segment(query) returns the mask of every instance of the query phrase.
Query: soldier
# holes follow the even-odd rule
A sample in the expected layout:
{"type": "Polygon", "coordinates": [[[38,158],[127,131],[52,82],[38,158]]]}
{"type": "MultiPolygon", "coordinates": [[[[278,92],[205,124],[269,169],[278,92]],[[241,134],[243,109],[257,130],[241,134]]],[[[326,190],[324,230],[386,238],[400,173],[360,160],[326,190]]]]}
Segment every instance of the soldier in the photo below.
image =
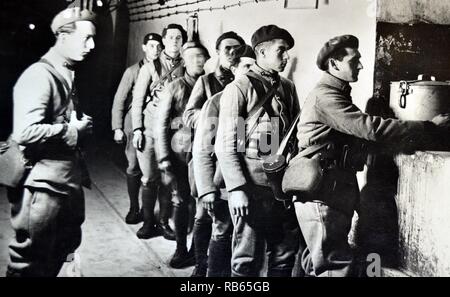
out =
{"type": "Polygon", "coordinates": [[[188,205],[191,199],[188,172],[188,166],[191,144],[191,129],[183,124],[182,116],[186,105],[195,83],[200,76],[204,73],[203,67],[209,56],[208,52],[205,47],[198,42],[194,41],[190,41],[183,46],[182,53],[186,68],[184,76],[175,80],[167,86],[160,96],[159,117],[156,123],[157,139],[157,155],[159,164],[159,168],[163,171],[163,180],[172,188],[172,199],[174,214],[175,232],[177,245],[176,250],[170,262],[170,267],[177,268],[193,265],[195,260],[192,247],[188,254],[186,243],[189,215],[188,205]]]}
{"type": "MultiPolygon", "coordinates": [[[[244,40],[234,32],[230,31],[223,34],[216,40],[216,50],[219,57],[219,64],[217,68],[214,72],[207,74],[201,76],[197,81],[187,104],[186,109],[183,115],[186,125],[195,128],[197,124],[200,111],[205,101],[217,93],[223,90],[224,87],[234,79],[234,77],[230,69],[230,64],[233,58],[232,52],[239,46],[245,44],[244,40]]],[[[212,222],[210,217],[201,205],[200,200],[198,200],[196,210],[193,232],[193,239],[195,242],[196,265],[193,276],[206,276],[207,266],[207,257],[208,246],[211,236],[211,228],[212,222]]]]}
{"type": "Polygon", "coordinates": [[[131,111],[132,91],[136,81],[140,68],[145,64],[158,59],[162,49],[162,40],[160,35],[155,33],[149,33],[144,36],[142,47],[145,57],[137,63],[127,68],[123,75],[114,98],[112,110],[112,129],[114,132],[114,141],[119,144],[126,142],[125,153],[128,162],[127,171],[127,186],[130,202],[130,208],[125,220],[127,224],[136,224],[142,221],[142,212],[139,211],[139,197],[141,170],[140,170],[136,154],[136,150],[132,144],[133,131],[131,123],[131,111]]]}
{"type": "Polygon", "coordinates": [[[220,102],[219,124],[215,147],[216,153],[229,195],[228,203],[234,226],[231,263],[232,276],[257,276],[264,262],[265,244],[267,244],[268,264],[268,276],[291,276],[298,244],[299,228],[292,208],[286,209],[283,203],[275,200],[262,166],[263,157],[271,152],[263,148],[269,137],[278,146],[277,136],[282,138],[299,112],[299,104],[294,84],[289,80],[279,76],[279,72],[283,71],[289,59],[288,50],[294,46],[294,41],[289,32],[274,25],[268,25],[258,29],[252,36],[252,46],[256,55],[256,62],[248,73],[232,82],[224,89],[220,102]],[[249,123],[243,132],[243,118],[249,123]],[[244,141],[239,135],[249,134],[244,141]]]}
{"type": "MultiPolygon", "coordinates": [[[[228,277],[231,273],[231,239],[233,227],[228,209],[227,196],[223,181],[222,175],[213,154],[218,121],[220,99],[223,92],[219,92],[206,101],[201,110],[195,135],[193,149],[193,166],[198,195],[196,219],[199,212],[204,213],[212,223],[212,233],[210,237],[201,239],[208,240],[209,246],[206,246],[205,254],[207,265],[207,269],[199,264],[199,259],[197,255],[199,242],[195,240],[196,260],[196,266],[192,276],[203,276],[207,273],[207,277],[228,277]],[[209,255],[207,254],[209,248],[209,255]]],[[[242,45],[234,51],[230,66],[232,72],[236,79],[246,74],[254,63],[256,58],[252,48],[247,45],[242,45]]],[[[195,238],[195,228],[194,230],[194,240],[195,238]]]]}
{"type": "Polygon", "coordinates": [[[92,119],[80,111],[78,103],[74,96],[74,66],[85,59],[95,46],[94,39],[95,33],[94,16],[91,12],[77,8],[68,8],[57,14],[51,24],[51,28],[56,37],[55,45],[37,62],[33,64],[24,71],[16,83],[13,96],[14,106],[12,139],[22,146],[33,165],[22,187],[10,192],[12,226],[15,231],[15,236],[10,245],[10,261],[6,276],[56,276],[70,253],[74,252],[81,242],[81,225],[84,220],[84,197],[82,185],[89,185],[89,180],[78,145],[85,135],[92,131],[92,119]]]}
{"type": "Polygon", "coordinates": [[[155,150],[155,135],[153,129],[155,122],[159,100],[158,96],[169,82],[184,75],[183,61],[180,52],[182,46],[186,40],[187,36],[183,28],[177,24],[170,24],[162,31],[162,41],[164,45],[164,49],[159,58],[152,63],[148,63],[142,66],[139,72],[135,87],[133,91],[132,114],[133,138],[133,145],[137,150],[137,157],[142,173],[142,203],[144,218],[144,224],[137,232],[137,237],[147,239],[162,233],[164,237],[169,240],[175,240],[175,235],[168,223],[170,212],[170,196],[167,189],[160,184],[160,173],[158,166],[155,150]],[[158,197],[160,205],[160,218],[159,223],[155,228],[154,209],[158,197]]]}
{"type": "Polygon", "coordinates": [[[352,216],[359,199],[359,190],[356,178],[356,171],[362,170],[366,156],[364,152],[368,145],[365,141],[390,145],[393,151],[415,147],[427,142],[427,135],[437,134],[442,127],[449,127],[449,117],[437,116],[431,122],[413,121],[402,121],[372,116],[362,112],[352,103],[350,83],[358,81],[359,72],[363,67],[360,61],[361,55],[358,49],[359,41],[354,35],[336,36],[324,44],[317,57],[317,65],[324,73],[322,78],[306,99],[301,115],[297,135],[300,154],[306,157],[320,157],[324,165],[325,174],[318,190],[311,194],[298,197],[294,204],[298,220],[307,245],[302,257],[302,265],[307,275],[314,276],[355,276],[354,256],[348,243],[348,235],[351,226],[352,216]]]}

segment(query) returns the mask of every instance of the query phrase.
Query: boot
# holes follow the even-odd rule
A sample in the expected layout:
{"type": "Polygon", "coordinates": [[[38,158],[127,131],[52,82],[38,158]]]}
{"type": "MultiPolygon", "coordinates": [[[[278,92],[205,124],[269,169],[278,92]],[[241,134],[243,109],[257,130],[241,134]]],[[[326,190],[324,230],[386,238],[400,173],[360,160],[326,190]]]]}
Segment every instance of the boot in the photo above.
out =
{"type": "Polygon", "coordinates": [[[196,219],[194,224],[193,231],[193,235],[194,247],[196,262],[196,268],[192,276],[201,277],[206,277],[208,256],[208,247],[210,242],[212,229],[212,222],[209,218],[204,218],[196,219]]]}
{"type": "Polygon", "coordinates": [[[182,249],[177,247],[177,248],[174,254],[171,259],[169,264],[172,268],[179,269],[184,268],[195,265],[195,257],[194,253],[190,251],[188,252],[186,248],[182,249]]]}
{"type": "Polygon", "coordinates": [[[159,235],[154,224],[154,209],[156,201],[157,195],[157,191],[156,193],[157,188],[152,184],[145,187],[143,184],[142,191],[142,199],[143,209],[144,223],[142,227],[138,230],[136,234],[138,238],[144,239],[148,239],[155,236],[159,235]]]}
{"type": "Polygon", "coordinates": [[[232,242],[231,237],[227,238],[221,238],[217,240],[211,240],[209,247],[208,268],[207,277],[230,277],[231,273],[231,264],[232,246],[232,242]]]}
{"type": "Polygon", "coordinates": [[[143,216],[141,214],[139,210],[139,201],[140,179],[140,175],[127,175],[127,188],[130,201],[130,208],[128,213],[125,218],[125,222],[128,224],[137,224],[143,220],[143,216]]]}
{"type": "Polygon", "coordinates": [[[158,199],[160,208],[159,215],[160,219],[157,227],[159,232],[163,235],[164,238],[168,240],[174,241],[176,240],[175,233],[172,229],[169,224],[169,220],[171,208],[170,194],[165,186],[160,185],[159,188],[158,199]]]}
{"type": "Polygon", "coordinates": [[[187,204],[184,202],[173,208],[174,213],[175,233],[177,245],[176,250],[170,261],[169,265],[173,268],[181,268],[191,266],[195,264],[195,256],[193,250],[187,251],[187,241],[188,209],[187,204]]]}

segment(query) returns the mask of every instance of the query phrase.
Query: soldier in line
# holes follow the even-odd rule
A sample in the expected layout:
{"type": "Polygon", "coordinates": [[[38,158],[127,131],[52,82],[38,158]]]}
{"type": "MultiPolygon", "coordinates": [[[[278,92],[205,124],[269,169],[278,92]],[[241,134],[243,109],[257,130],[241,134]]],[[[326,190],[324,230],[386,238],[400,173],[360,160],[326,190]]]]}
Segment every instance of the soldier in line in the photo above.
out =
{"type": "Polygon", "coordinates": [[[170,195],[166,187],[161,185],[161,178],[156,155],[155,145],[155,132],[153,128],[155,125],[157,117],[159,100],[159,95],[169,83],[175,79],[184,75],[184,65],[180,52],[182,45],[186,42],[187,36],[183,27],[177,24],[170,24],[162,31],[162,41],[164,45],[164,49],[159,58],[151,63],[147,63],[141,67],[133,92],[132,111],[131,109],[133,132],[133,145],[137,150],[137,157],[142,173],[142,203],[144,219],[144,225],[136,232],[139,238],[146,239],[162,234],[167,240],[174,240],[175,236],[174,232],[170,227],[168,223],[170,212],[170,195]],[[158,197],[160,205],[159,223],[155,227],[154,208],[158,197]]]}
{"type": "Polygon", "coordinates": [[[275,200],[274,196],[262,167],[262,161],[265,155],[271,153],[261,146],[270,137],[273,141],[283,137],[300,110],[295,86],[290,80],[280,77],[279,73],[284,70],[289,58],[288,52],[294,45],[294,40],[289,32],[274,25],[268,25],[258,29],[252,36],[252,46],[256,55],[256,62],[248,73],[232,82],[224,89],[220,102],[219,122],[215,150],[229,195],[228,204],[234,227],[231,264],[232,276],[258,276],[263,263],[267,244],[268,268],[268,276],[291,276],[298,247],[299,227],[292,207],[287,210],[283,203],[275,200]],[[243,132],[241,119],[246,119],[249,124],[243,132]],[[250,133],[244,140],[239,136],[250,133]],[[243,151],[240,147],[243,142],[243,151]]]}
{"type": "MultiPolygon", "coordinates": [[[[186,107],[183,117],[186,124],[192,128],[196,128],[200,111],[205,101],[217,93],[223,90],[224,87],[235,78],[230,69],[230,64],[233,59],[232,52],[239,46],[245,44],[243,39],[239,35],[231,31],[222,34],[217,40],[215,48],[219,57],[219,64],[214,72],[203,75],[198,79],[194,87],[186,107]]],[[[195,219],[193,231],[193,238],[195,245],[196,266],[192,276],[205,277],[207,270],[208,246],[211,236],[211,232],[212,220],[202,206],[201,199],[197,199],[197,203],[195,219]]],[[[192,164],[190,164],[190,172],[192,172],[192,164]]]]}
{"type": "Polygon", "coordinates": [[[125,219],[126,224],[137,224],[143,220],[143,213],[139,209],[139,196],[141,181],[141,171],[139,167],[136,150],[132,143],[133,135],[133,131],[131,121],[131,115],[132,91],[136,82],[140,68],[145,64],[152,62],[158,59],[161,53],[163,45],[161,35],[154,33],[149,33],[144,36],[142,47],[144,54],[144,58],[126,69],[122,77],[114,98],[112,110],[112,120],[111,125],[114,132],[114,141],[119,144],[125,143],[125,153],[128,163],[126,171],[127,175],[127,188],[130,201],[130,207],[125,219]]]}
{"type": "Polygon", "coordinates": [[[331,38],[321,49],[317,58],[317,66],[324,72],[322,78],[308,96],[303,106],[297,133],[300,155],[311,158],[320,157],[325,173],[319,189],[313,193],[299,196],[294,204],[298,220],[307,245],[302,257],[302,267],[308,276],[356,276],[358,271],[352,251],[348,243],[348,235],[351,225],[353,213],[359,202],[359,190],[355,172],[362,170],[368,151],[376,144],[389,148],[392,152],[420,148],[442,132],[448,133],[450,125],[450,117],[439,115],[431,121],[403,121],[372,116],[362,112],[352,103],[350,83],[356,82],[360,71],[363,67],[360,61],[361,55],[358,50],[359,42],[355,36],[344,35],[331,38]]]}
{"type": "Polygon", "coordinates": [[[57,14],[50,25],[56,39],[55,45],[37,62],[33,64],[24,71],[14,87],[13,98],[14,103],[13,118],[13,130],[11,138],[24,148],[24,153],[31,161],[32,167],[22,186],[8,192],[11,205],[11,220],[15,235],[9,247],[10,253],[10,261],[7,271],[7,276],[57,276],[63,264],[81,243],[81,225],[85,217],[83,185],[88,186],[90,182],[79,146],[81,140],[92,131],[92,118],[81,112],[76,98],[74,84],[74,66],[85,59],[95,46],[94,38],[96,33],[93,13],[77,8],[68,8],[57,14]]]}
{"type": "MultiPolygon", "coordinates": [[[[229,277],[231,273],[231,241],[233,226],[228,208],[227,195],[222,175],[218,166],[217,161],[214,155],[214,146],[217,129],[220,103],[222,92],[219,92],[206,101],[203,106],[200,113],[194,139],[193,152],[193,165],[194,173],[198,194],[198,199],[197,204],[208,217],[212,222],[212,230],[211,239],[208,241],[209,247],[205,253],[209,251],[209,255],[207,255],[207,277],[229,277]]],[[[256,58],[252,48],[247,45],[243,45],[233,51],[233,57],[230,64],[230,69],[235,77],[237,79],[246,74],[254,63],[256,58]]],[[[201,276],[196,270],[197,266],[192,276],[201,276]]],[[[196,254],[196,265],[200,265],[199,264],[196,254]]],[[[196,240],[195,245],[196,252],[198,248],[196,240]]]]}
{"type": "Polygon", "coordinates": [[[158,109],[158,119],[156,123],[157,147],[157,156],[160,170],[162,170],[163,180],[171,188],[175,228],[175,234],[177,245],[176,250],[170,262],[170,266],[174,268],[180,268],[195,264],[195,259],[192,247],[188,253],[187,247],[187,236],[189,217],[189,212],[188,205],[192,199],[189,181],[188,166],[192,137],[191,129],[185,126],[182,119],[182,116],[195,83],[204,72],[203,68],[205,63],[210,57],[208,51],[203,45],[196,41],[189,41],[182,47],[182,54],[185,64],[185,71],[184,76],[176,79],[168,85],[160,95],[160,105],[158,109]]]}

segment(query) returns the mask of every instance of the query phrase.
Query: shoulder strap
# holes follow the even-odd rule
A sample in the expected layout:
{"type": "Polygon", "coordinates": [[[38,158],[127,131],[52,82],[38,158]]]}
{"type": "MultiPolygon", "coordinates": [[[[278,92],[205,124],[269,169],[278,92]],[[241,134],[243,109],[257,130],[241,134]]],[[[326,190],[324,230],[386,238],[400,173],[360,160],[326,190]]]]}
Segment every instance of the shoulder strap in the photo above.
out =
{"type": "MultiPolygon", "coordinates": [[[[75,98],[73,98],[72,94],[72,90],[67,82],[62,76],[49,61],[44,58],[42,58],[37,62],[42,64],[50,73],[55,79],[56,84],[59,92],[65,99],[63,100],[72,100],[73,103],[77,113],[77,117],[81,117],[82,113],[79,109],[79,105],[75,98]],[[65,89],[67,89],[68,94],[69,94],[67,98],[65,95],[66,91],[65,89]]],[[[54,102],[50,101],[52,105],[52,103],[54,102]]]]}
{"type": "Polygon", "coordinates": [[[246,143],[248,143],[250,135],[253,133],[257,126],[259,117],[260,117],[264,110],[264,106],[273,96],[276,90],[274,87],[270,87],[266,93],[262,82],[253,75],[252,75],[251,71],[247,73],[247,77],[248,77],[250,82],[255,90],[257,94],[258,98],[264,98],[259,101],[257,105],[250,111],[245,121],[248,124],[252,118],[256,118],[253,124],[246,134],[246,143]]]}
{"type": "Polygon", "coordinates": [[[71,89],[69,85],[65,79],[62,76],[49,61],[44,58],[41,58],[38,62],[43,64],[47,66],[46,68],[58,81],[64,85],[69,92],[70,92],[71,89]]]}
{"type": "Polygon", "coordinates": [[[207,99],[211,98],[212,97],[211,86],[211,77],[210,79],[211,74],[206,75],[202,76],[202,80],[205,86],[205,88],[207,99]]]}
{"type": "MultiPolygon", "coordinates": [[[[157,80],[150,89],[150,94],[159,84],[167,79],[172,73],[183,65],[183,60],[181,60],[181,61],[166,73],[157,80]]],[[[150,97],[150,100],[146,100],[144,103],[143,108],[143,111],[151,100],[151,95],[146,98],[148,98],[150,97]]]]}

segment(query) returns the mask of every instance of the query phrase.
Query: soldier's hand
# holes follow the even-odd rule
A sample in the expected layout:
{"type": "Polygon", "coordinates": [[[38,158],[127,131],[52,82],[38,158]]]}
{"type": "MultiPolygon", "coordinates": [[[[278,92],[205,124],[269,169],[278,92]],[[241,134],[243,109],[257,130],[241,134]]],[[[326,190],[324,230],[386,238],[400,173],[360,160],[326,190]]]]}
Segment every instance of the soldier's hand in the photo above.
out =
{"type": "Polygon", "coordinates": [[[175,185],[176,178],[175,174],[169,170],[166,169],[161,172],[161,181],[163,184],[164,185],[168,187],[173,187],[174,183],[175,185]]]}
{"type": "Polygon", "coordinates": [[[214,207],[214,203],[216,199],[216,193],[210,193],[206,195],[200,198],[199,198],[203,208],[208,211],[213,211],[214,207]]]}
{"type": "Polygon", "coordinates": [[[436,116],[431,120],[435,125],[439,127],[446,128],[450,129],[450,114],[446,113],[447,114],[440,114],[436,116]]]}
{"type": "Polygon", "coordinates": [[[80,136],[84,136],[84,135],[92,133],[93,126],[92,119],[91,117],[85,114],[83,114],[82,118],[79,120],[77,119],[76,112],[72,111],[70,120],[69,125],[70,125],[76,128],[80,136]]]}
{"type": "Polygon", "coordinates": [[[167,160],[165,160],[161,162],[158,165],[158,166],[161,171],[165,171],[170,170],[171,166],[171,162],[167,160]]]}
{"type": "Polygon", "coordinates": [[[234,215],[240,217],[247,216],[249,213],[249,199],[247,195],[244,191],[240,190],[236,190],[238,191],[234,191],[230,192],[230,196],[228,202],[232,211],[232,215],[234,215]]]}
{"type": "Polygon", "coordinates": [[[125,134],[122,129],[115,129],[114,132],[114,140],[117,144],[121,144],[125,142],[126,141],[126,137],[125,134]]]}
{"type": "Polygon", "coordinates": [[[135,130],[133,134],[133,141],[132,139],[133,147],[136,149],[140,151],[142,151],[142,150],[144,146],[144,140],[143,134],[141,130],[135,130]]]}

